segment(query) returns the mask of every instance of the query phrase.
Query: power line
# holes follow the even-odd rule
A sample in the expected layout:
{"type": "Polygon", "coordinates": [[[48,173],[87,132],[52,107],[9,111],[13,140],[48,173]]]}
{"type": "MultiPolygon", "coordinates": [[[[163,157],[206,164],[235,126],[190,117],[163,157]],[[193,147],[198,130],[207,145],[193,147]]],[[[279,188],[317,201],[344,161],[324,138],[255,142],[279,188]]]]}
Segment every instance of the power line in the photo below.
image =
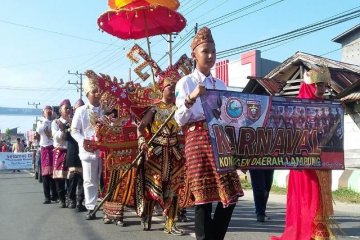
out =
{"type": "Polygon", "coordinates": [[[248,13],[232,19],[218,24],[213,26],[212,27],[210,23],[210,27],[212,28],[215,28],[228,23],[241,18],[254,13],[258,12],[262,10],[270,7],[280,3],[281,2],[285,1],[284,0],[280,0],[276,2],[265,6],[261,8],[248,13]]]}
{"type": "Polygon", "coordinates": [[[339,14],[335,15],[336,17],[332,17],[325,20],[308,25],[283,34],[278,35],[270,38],[248,44],[233,48],[218,52],[217,55],[218,58],[223,58],[237,54],[241,51],[264,47],[281,42],[294,38],[312,33],[334,25],[360,17],[360,10],[356,10],[349,13],[338,16],[339,14]]]}
{"type": "Polygon", "coordinates": [[[267,1],[268,0],[261,0],[256,2],[255,2],[240,8],[233,11],[229,13],[223,15],[219,17],[213,19],[209,21],[202,23],[201,26],[210,25],[216,23],[217,23],[232,16],[233,15],[237,14],[251,8],[260,4],[267,1]]]}
{"type": "Polygon", "coordinates": [[[51,30],[41,28],[23,24],[11,22],[9,21],[0,19],[1,24],[2,23],[16,26],[30,29],[44,32],[59,35],[65,37],[73,38],[75,39],[82,40],[95,43],[106,45],[112,45],[112,44],[99,41],[82,37],[77,36],[75,35],[64,33],[59,32],[51,30]]]}
{"type": "Polygon", "coordinates": [[[2,90],[17,91],[36,91],[34,92],[43,91],[47,92],[49,91],[53,91],[57,92],[58,91],[68,91],[71,89],[54,88],[28,88],[16,87],[12,87],[0,86],[1,91],[2,90]]]}
{"type": "MultiPolygon", "coordinates": [[[[281,0],[266,6],[262,8],[246,14],[231,20],[229,20],[225,22],[220,22],[227,19],[229,18],[229,17],[249,9],[258,5],[268,0],[261,0],[256,2],[255,2],[240,8],[216,18],[211,20],[204,23],[199,24],[199,26],[211,25],[212,24],[219,23],[219,24],[214,26],[216,27],[220,24],[224,24],[228,23],[242,17],[249,15],[267,8],[284,1],[285,0],[281,0]]],[[[174,45],[174,49],[173,53],[175,54],[187,44],[189,40],[191,40],[193,34],[190,30],[179,42],[174,45]]],[[[164,57],[163,57],[158,61],[163,60],[164,57]]],[[[215,27],[209,26],[213,29],[215,27]]]]}

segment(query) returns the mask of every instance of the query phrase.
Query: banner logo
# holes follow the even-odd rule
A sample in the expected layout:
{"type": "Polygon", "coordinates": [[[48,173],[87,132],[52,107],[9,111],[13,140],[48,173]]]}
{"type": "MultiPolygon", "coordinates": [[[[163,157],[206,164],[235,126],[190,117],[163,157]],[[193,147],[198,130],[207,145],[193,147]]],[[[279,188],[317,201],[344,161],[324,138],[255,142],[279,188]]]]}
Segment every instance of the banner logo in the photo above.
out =
{"type": "Polygon", "coordinates": [[[236,98],[229,98],[226,102],[226,115],[233,120],[236,120],[240,118],[243,112],[243,109],[242,104],[240,100],[236,98]]]}

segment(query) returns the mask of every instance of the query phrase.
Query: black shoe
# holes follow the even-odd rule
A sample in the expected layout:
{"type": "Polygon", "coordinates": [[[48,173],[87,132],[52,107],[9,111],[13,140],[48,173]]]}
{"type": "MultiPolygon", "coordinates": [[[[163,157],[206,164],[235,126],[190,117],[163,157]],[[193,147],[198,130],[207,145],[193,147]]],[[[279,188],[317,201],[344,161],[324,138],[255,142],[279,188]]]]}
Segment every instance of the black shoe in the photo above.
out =
{"type": "Polygon", "coordinates": [[[51,201],[56,202],[58,203],[59,201],[60,200],[56,197],[51,197],[51,201]]]}
{"type": "Polygon", "coordinates": [[[86,220],[92,220],[96,219],[96,214],[93,214],[94,210],[90,210],[86,216],[86,220]]]}
{"type": "Polygon", "coordinates": [[[67,206],[66,207],[66,202],[64,201],[60,201],[59,203],[59,207],[62,208],[66,208],[67,206]]]}
{"type": "Polygon", "coordinates": [[[51,201],[47,199],[42,203],[45,204],[51,204],[51,201]]]}
{"type": "Polygon", "coordinates": [[[259,215],[257,217],[257,221],[260,222],[265,222],[265,216],[259,215]]]}
{"type": "Polygon", "coordinates": [[[86,207],[81,204],[79,204],[76,206],[76,210],[79,212],[86,212],[87,211],[86,207]]]}
{"type": "Polygon", "coordinates": [[[69,201],[68,208],[75,209],[76,208],[76,204],[75,201],[69,201]]]}
{"type": "Polygon", "coordinates": [[[151,221],[149,221],[148,217],[142,217],[141,222],[143,227],[143,231],[150,231],[151,229],[151,221]]]}

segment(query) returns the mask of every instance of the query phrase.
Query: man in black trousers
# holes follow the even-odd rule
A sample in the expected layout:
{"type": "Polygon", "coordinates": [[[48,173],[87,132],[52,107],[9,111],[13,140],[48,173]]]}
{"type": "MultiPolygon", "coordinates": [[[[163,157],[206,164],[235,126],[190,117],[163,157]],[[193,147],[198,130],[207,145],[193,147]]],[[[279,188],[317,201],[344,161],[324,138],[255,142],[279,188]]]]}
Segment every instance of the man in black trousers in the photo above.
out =
{"type": "Polygon", "coordinates": [[[257,221],[260,222],[265,222],[266,217],[266,208],[270,190],[272,185],[273,179],[274,170],[249,170],[250,172],[251,181],[253,192],[255,206],[255,210],[257,217],[257,221]]]}

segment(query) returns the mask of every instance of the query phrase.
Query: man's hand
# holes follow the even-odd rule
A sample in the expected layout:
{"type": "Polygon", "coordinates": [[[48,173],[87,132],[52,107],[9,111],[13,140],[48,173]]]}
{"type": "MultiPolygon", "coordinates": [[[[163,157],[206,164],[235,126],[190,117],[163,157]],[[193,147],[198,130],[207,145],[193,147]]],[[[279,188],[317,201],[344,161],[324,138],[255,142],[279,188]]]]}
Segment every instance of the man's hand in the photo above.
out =
{"type": "Polygon", "coordinates": [[[189,96],[191,98],[189,99],[196,100],[197,97],[205,93],[206,91],[206,89],[204,85],[200,84],[198,84],[195,89],[191,92],[189,96]]]}
{"type": "Polygon", "coordinates": [[[94,151],[93,146],[92,148],[90,144],[86,144],[85,141],[83,146],[85,151],[93,153],[94,151]]]}
{"type": "Polygon", "coordinates": [[[65,128],[63,123],[58,119],[57,118],[56,123],[58,126],[60,130],[60,131],[64,131],[65,128]]]}

